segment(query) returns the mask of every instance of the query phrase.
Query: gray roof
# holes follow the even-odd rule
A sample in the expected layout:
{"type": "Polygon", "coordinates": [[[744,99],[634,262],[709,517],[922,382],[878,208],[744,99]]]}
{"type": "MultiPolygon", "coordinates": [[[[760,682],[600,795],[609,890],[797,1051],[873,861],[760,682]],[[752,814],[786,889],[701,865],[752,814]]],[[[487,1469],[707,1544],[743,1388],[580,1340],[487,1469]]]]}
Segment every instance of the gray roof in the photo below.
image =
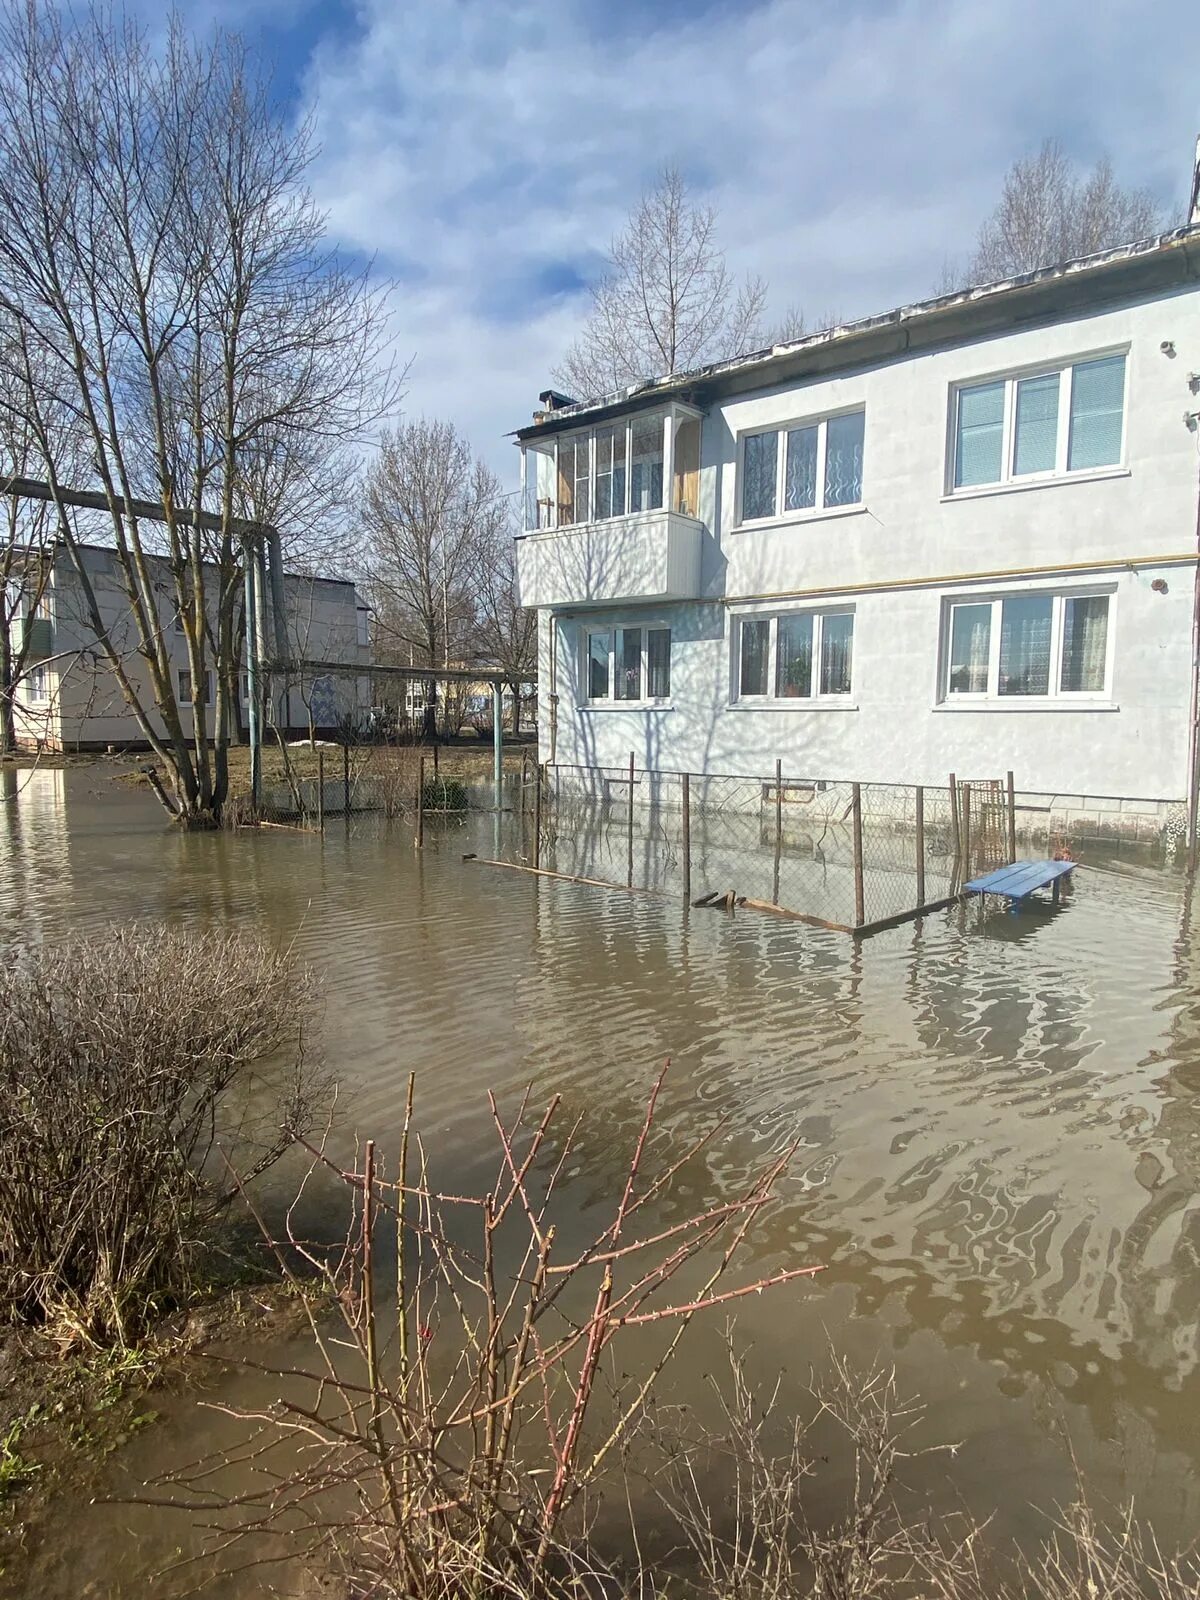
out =
{"type": "Polygon", "coordinates": [[[1114,301],[1175,292],[1200,278],[1200,226],[1197,222],[1142,240],[991,283],[970,287],[899,307],[689,371],[648,379],[609,394],[545,412],[513,435],[519,442],[678,397],[704,406],[719,396],[791,382],[809,376],[879,362],[915,351],[987,336],[1017,326],[1051,322],[1114,301]]]}

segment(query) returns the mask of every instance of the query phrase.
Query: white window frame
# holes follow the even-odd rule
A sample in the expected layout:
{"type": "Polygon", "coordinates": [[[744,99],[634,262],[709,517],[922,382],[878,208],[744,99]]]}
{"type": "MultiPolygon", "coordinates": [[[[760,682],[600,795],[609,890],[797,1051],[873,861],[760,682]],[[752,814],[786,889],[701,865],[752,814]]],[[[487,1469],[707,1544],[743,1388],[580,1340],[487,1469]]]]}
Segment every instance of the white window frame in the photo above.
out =
{"type": "Polygon", "coordinates": [[[28,689],[27,698],[30,702],[39,704],[47,702],[51,699],[49,668],[43,663],[39,663],[30,667],[27,675],[28,689]]]}
{"type": "Polygon", "coordinates": [[[849,706],[854,703],[857,644],[857,608],[853,605],[840,604],[817,608],[809,607],[785,608],[769,612],[749,612],[737,616],[732,631],[732,700],[735,705],[784,707],[800,711],[814,707],[849,706]],[[809,695],[781,696],[776,693],[778,646],[778,626],[780,619],[806,615],[813,619],[813,664],[812,687],[809,695]],[[822,693],[820,685],[824,618],[847,616],[852,618],[851,678],[849,692],[836,694],[822,693]],[[763,621],[769,624],[766,680],[767,692],[761,695],[743,694],[741,684],[741,661],[742,631],[746,624],[763,621]]]}
{"type": "MultiPolygon", "coordinates": [[[[615,522],[624,517],[684,515],[673,511],[675,438],[678,428],[687,421],[695,421],[701,430],[697,460],[703,462],[703,413],[678,401],[630,413],[583,428],[563,432],[552,440],[552,449],[539,451],[534,442],[527,442],[521,453],[522,488],[520,494],[523,522],[529,519],[528,476],[531,456],[541,455],[551,462],[556,494],[547,509],[547,521],[541,522],[542,506],[534,497],[536,527],[525,526],[524,534],[562,530],[568,531],[587,525],[615,522]],[[661,435],[663,488],[661,506],[641,509],[632,506],[634,427],[649,421],[658,423],[661,435]],[[587,516],[560,523],[557,495],[560,449],[567,442],[586,441],[588,461],[588,495],[587,516]],[[603,518],[597,518],[597,436],[619,428],[625,432],[623,508],[603,518]]],[[[581,481],[573,478],[573,489],[581,481]]]]}
{"type": "Polygon", "coordinates": [[[582,688],[581,705],[588,709],[636,709],[669,707],[672,703],[672,691],[661,697],[649,697],[649,633],[664,630],[668,633],[668,675],[673,672],[673,628],[667,620],[652,619],[644,621],[585,624],[581,630],[582,688]],[[618,631],[641,631],[640,665],[642,696],[637,700],[616,698],[616,635],[618,631]],[[602,634],[608,634],[608,673],[609,695],[593,699],[590,690],[591,638],[602,634]]]}
{"type": "Polygon", "coordinates": [[[1029,486],[1125,471],[1127,457],[1129,400],[1130,346],[1124,345],[1073,356],[1068,359],[966,379],[951,385],[946,476],[946,495],[956,498],[991,492],[1004,488],[1029,486]],[[1068,465],[1073,381],[1075,368],[1116,357],[1124,357],[1121,422],[1121,446],[1117,462],[1071,469],[1068,465]],[[983,483],[957,486],[960,397],[966,392],[1000,384],[1005,385],[1001,447],[1001,476],[983,483]],[[1015,470],[1017,388],[1022,381],[1057,376],[1059,381],[1055,466],[1049,470],[1017,474],[1015,470]]]}
{"type": "Polygon", "coordinates": [[[941,634],[938,703],[949,706],[987,706],[1015,710],[1060,705],[1112,704],[1113,664],[1116,615],[1116,587],[1102,586],[1054,589],[1035,588],[1013,589],[979,595],[959,594],[942,596],[941,634]],[[1048,680],[1049,692],[1045,695],[1002,695],[998,692],[1003,602],[1035,598],[1052,600],[1051,643],[1048,680]],[[1104,683],[1100,690],[1065,691],[1060,688],[1062,663],[1066,601],[1101,597],[1108,601],[1104,683]],[[949,684],[953,611],[959,606],[991,606],[987,684],[985,691],[951,691],[949,684]]]}
{"type": "Polygon", "coordinates": [[[829,516],[862,510],[866,502],[866,451],[865,402],[810,416],[793,418],[779,424],[765,427],[749,427],[739,431],[737,443],[736,529],[753,528],[783,522],[829,516]],[[860,413],[864,418],[863,485],[860,500],[830,505],[825,504],[825,482],[827,455],[827,432],[830,421],[860,413]],[[742,513],[746,486],[745,457],[746,440],[773,433],[777,436],[776,465],[775,510],[768,515],[749,518],[742,513]],[[784,509],[787,463],[787,436],[788,432],[811,427],[817,428],[817,452],[815,470],[816,501],[813,506],[790,510],[784,509]]]}

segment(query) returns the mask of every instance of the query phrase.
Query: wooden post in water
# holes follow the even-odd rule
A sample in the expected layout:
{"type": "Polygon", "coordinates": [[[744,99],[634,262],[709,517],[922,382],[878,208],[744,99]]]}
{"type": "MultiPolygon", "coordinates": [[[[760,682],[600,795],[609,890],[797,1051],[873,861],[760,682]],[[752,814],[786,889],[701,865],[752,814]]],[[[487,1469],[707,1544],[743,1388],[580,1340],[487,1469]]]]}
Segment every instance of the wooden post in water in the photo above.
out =
{"type": "Polygon", "coordinates": [[[949,773],[949,797],[951,836],[954,853],[954,862],[953,877],[957,879],[959,867],[961,863],[961,838],[959,824],[958,797],[955,773],[949,773]]]}
{"type": "Polygon", "coordinates": [[[961,789],[962,799],[962,847],[964,867],[964,879],[970,877],[971,871],[971,793],[969,784],[963,784],[961,789]]]}
{"type": "Polygon", "coordinates": [[[690,905],[691,893],[691,845],[690,822],[690,776],[685,771],[681,780],[683,893],[685,907],[690,905]]]}
{"type": "Polygon", "coordinates": [[[629,757],[629,798],[627,828],[627,887],[633,888],[634,837],[633,812],[635,761],[635,753],[631,751],[629,757]]]}
{"type": "Polygon", "coordinates": [[[922,786],[917,786],[915,792],[916,867],[917,908],[925,905],[925,840],[924,817],[924,790],[922,786]]]}
{"type": "Polygon", "coordinates": [[[1010,770],[1007,774],[1007,814],[1008,836],[1008,858],[1010,863],[1015,863],[1017,856],[1016,847],[1015,794],[1014,773],[1010,770]]]}
{"type": "Polygon", "coordinates": [[[862,926],[865,920],[861,795],[860,783],[855,782],[852,786],[852,819],[855,919],[854,926],[862,926]]]}
{"type": "Polygon", "coordinates": [[[772,895],[772,903],[779,905],[782,834],[782,760],[777,757],[775,765],[775,828],[772,895]]]}
{"type": "Polygon", "coordinates": [[[325,824],[324,817],[324,787],[325,783],[324,750],[320,748],[317,753],[317,808],[318,830],[323,833],[325,824]]]}
{"type": "Polygon", "coordinates": [[[541,853],[542,811],[543,769],[540,762],[535,765],[536,783],[534,801],[534,839],[533,862],[535,869],[540,869],[541,853]]]}
{"type": "Polygon", "coordinates": [[[343,805],[344,815],[348,820],[351,810],[350,759],[349,744],[345,744],[342,749],[343,763],[343,805]]]}
{"type": "Polygon", "coordinates": [[[419,849],[423,847],[424,815],[425,756],[419,756],[416,797],[416,824],[415,847],[419,849]]]}

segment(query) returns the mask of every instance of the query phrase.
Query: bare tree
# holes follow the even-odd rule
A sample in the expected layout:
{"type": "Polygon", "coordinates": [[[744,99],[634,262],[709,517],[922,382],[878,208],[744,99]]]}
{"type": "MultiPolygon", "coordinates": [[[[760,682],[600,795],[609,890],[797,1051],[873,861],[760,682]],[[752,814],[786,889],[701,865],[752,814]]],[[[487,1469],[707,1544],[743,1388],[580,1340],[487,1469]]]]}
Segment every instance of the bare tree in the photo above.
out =
{"type": "Polygon", "coordinates": [[[479,550],[476,602],[477,649],[482,660],[504,672],[512,698],[512,733],[520,733],[521,687],[537,677],[537,613],[520,605],[513,531],[510,517],[498,509],[503,503],[497,501],[497,513],[484,531],[479,550]]]}
{"type": "Polygon", "coordinates": [[[29,426],[40,465],[56,496],[57,535],[75,569],[98,650],[170,781],[164,800],[179,819],[195,826],[218,820],[228,789],[227,744],[236,727],[235,686],[242,568],[252,534],[240,517],[264,454],[303,441],[310,457],[364,435],[394,399],[393,375],[384,357],[384,308],[363,274],[347,270],[324,243],[324,224],[304,184],[311,153],[309,129],[286,124],[236,36],[220,33],[196,43],[175,23],[160,49],[131,23],[96,9],[76,17],[7,0],[0,7],[0,303],[19,333],[0,353],[0,406],[29,426]],[[60,492],[56,418],[64,406],[78,422],[94,482],[107,500],[106,527],[136,642],[133,652],[120,648],[94,590],[60,492]],[[189,727],[181,713],[165,623],[180,618],[192,684],[216,667],[212,716],[197,695],[189,727]],[[137,515],[133,501],[151,502],[154,516],[137,515]]]}
{"type": "Polygon", "coordinates": [[[591,292],[592,306],[586,325],[554,377],[574,394],[588,398],[648,377],[677,372],[732,355],[763,342],[762,325],[766,286],[760,278],[748,278],[739,283],[729,270],[717,240],[717,211],[697,203],[687,182],[676,166],[667,166],[653,189],[645,193],[610,249],[608,271],[591,292]]]}
{"type": "Polygon", "coordinates": [[[1016,161],[1007,173],[999,204],[980,229],[975,249],[963,273],[947,267],[943,280],[978,282],[994,281],[1092,253],[1153,234],[1169,224],[1161,206],[1148,190],[1120,186],[1106,157],[1088,173],[1081,174],[1056,140],[1046,139],[1036,154],[1016,161]]]}
{"type": "MultiPolygon", "coordinates": [[[[362,507],[364,566],[375,611],[377,648],[406,664],[436,667],[463,660],[470,652],[474,633],[481,550],[487,546],[500,498],[499,480],[448,422],[419,418],[384,434],[378,455],[366,474],[362,507]]],[[[429,738],[436,734],[436,679],[430,679],[426,692],[425,731],[429,738]]]]}

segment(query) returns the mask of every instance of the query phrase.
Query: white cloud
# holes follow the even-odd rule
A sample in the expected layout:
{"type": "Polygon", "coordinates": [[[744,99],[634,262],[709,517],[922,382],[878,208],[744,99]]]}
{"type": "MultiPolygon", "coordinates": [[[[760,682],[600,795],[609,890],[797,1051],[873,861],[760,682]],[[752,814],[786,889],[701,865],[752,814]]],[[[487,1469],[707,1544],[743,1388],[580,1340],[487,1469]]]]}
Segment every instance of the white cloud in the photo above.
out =
{"type": "Polygon", "coordinates": [[[1084,160],[1110,153],[1122,179],[1150,184],[1178,205],[1187,173],[1200,57],[1191,0],[1108,0],[915,0],[834,7],[798,0],[695,10],[587,0],[443,0],[433,5],[366,0],[356,33],[319,44],[307,75],[323,150],[316,181],[337,237],[403,273],[396,314],[400,349],[415,353],[409,409],[453,418],[502,471],[516,471],[501,436],[526,418],[584,310],[581,295],[548,290],[558,271],[595,261],[643,185],[665,159],[678,160],[719,207],[731,263],[769,278],[775,311],[794,305],[855,315],[928,293],[946,258],[964,253],[1013,156],[1053,133],[1084,160]]]}

